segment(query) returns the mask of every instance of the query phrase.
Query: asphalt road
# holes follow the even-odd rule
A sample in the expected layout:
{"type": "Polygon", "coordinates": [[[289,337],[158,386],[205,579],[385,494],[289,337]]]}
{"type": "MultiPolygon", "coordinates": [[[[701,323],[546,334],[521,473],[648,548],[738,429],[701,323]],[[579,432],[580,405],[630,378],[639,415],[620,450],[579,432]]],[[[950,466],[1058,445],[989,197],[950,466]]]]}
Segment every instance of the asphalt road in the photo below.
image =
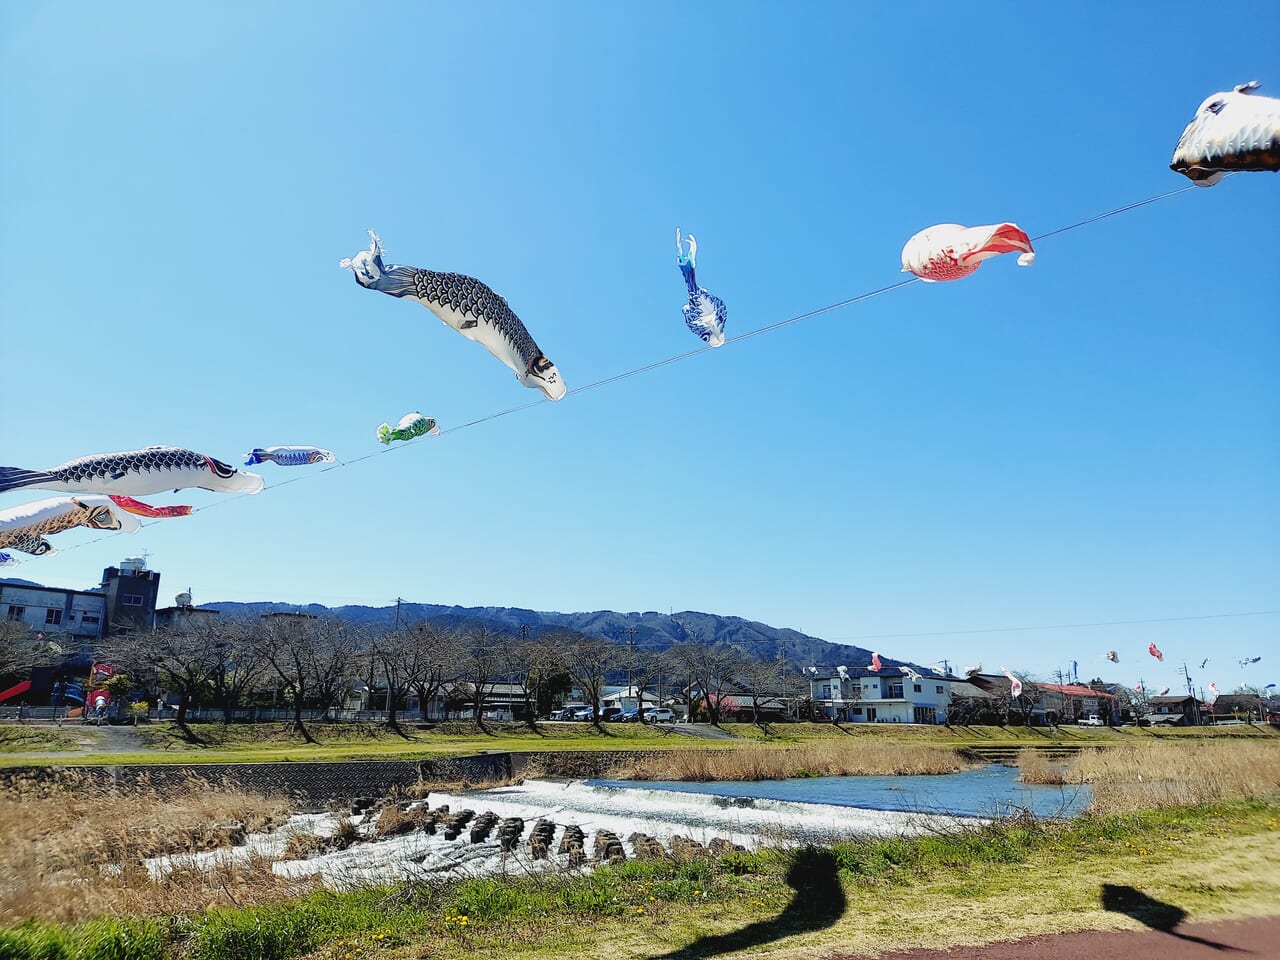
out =
{"type": "MultiPolygon", "coordinates": [[[[1233,956],[1280,960],[1280,916],[1220,922],[1180,924],[1167,930],[1155,929],[1143,931],[1100,931],[1041,936],[979,947],[958,947],[947,950],[915,950],[881,955],[879,960],[1203,960],[1233,956]]],[[[851,955],[840,960],[863,960],[851,955]]]]}

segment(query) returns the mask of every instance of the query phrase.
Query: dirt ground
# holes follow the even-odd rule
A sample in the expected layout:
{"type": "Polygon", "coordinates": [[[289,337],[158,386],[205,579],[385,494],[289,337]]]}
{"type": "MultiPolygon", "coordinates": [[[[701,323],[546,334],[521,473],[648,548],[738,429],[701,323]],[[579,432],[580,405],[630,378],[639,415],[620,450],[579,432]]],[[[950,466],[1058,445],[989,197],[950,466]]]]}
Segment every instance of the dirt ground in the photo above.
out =
{"type": "MultiPolygon", "coordinates": [[[[1166,929],[1157,928],[1144,931],[1101,931],[1043,936],[979,947],[958,947],[947,950],[917,950],[880,955],[879,960],[1144,960],[1149,957],[1164,960],[1205,960],[1231,954],[1261,958],[1280,958],[1280,916],[1239,920],[1174,925],[1166,929]]],[[[840,960],[864,960],[851,955],[840,960]]]]}

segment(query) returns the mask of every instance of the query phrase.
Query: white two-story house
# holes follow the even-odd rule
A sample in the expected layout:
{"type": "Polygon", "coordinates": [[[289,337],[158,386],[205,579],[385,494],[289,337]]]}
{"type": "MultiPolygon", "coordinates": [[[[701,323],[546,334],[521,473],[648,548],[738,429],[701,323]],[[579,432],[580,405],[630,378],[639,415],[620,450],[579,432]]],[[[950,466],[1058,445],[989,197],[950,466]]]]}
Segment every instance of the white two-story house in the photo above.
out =
{"type": "Polygon", "coordinates": [[[897,668],[886,667],[877,673],[861,668],[847,670],[843,676],[837,672],[830,676],[810,676],[810,694],[816,711],[831,719],[846,722],[939,724],[945,721],[950,701],[950,680],[926,673],[914,678],[897,668]]]}

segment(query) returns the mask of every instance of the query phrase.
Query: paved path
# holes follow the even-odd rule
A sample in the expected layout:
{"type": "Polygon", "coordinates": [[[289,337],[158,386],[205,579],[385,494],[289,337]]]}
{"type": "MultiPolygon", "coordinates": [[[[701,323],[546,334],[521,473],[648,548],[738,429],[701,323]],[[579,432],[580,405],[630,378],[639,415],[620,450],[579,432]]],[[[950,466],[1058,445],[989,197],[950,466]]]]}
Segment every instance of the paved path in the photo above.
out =
{"type": "Polygon", "coordinates": [[[738,740],[742,739],[720,728],[703,723],[686,724],[682,723],[664,725],[671,733],[693,738],[719,740],[738,740]]]}
{"type": "MultiPolygon", "coordinates": [[[[1251,919],[1176,925],[1169,930],[1123,931],[1098,931],[1042,936],[978,947],[958,947],[947,950],[915,950],[881,955],[878,960],[1202,960],[1232,956],[1280,959],[1280,916],[1251,919]]],[[[862,960],[848,955],[840,960],[862,960]]]]}
{"type": "Polygon", "coordinates": [[[76,722],[66,722],[59,727],[49,724],[47,729],[55,729],[74,738],[77,745],[74,749],[57,751],[9,752],[0,755],[6,759],[19,760],[53,760],[62,759],[72,762],[85,756],[109,753],[144,753],[155,752],[155,748],[148,745],[133,725],[93,725],[76,722]]]}

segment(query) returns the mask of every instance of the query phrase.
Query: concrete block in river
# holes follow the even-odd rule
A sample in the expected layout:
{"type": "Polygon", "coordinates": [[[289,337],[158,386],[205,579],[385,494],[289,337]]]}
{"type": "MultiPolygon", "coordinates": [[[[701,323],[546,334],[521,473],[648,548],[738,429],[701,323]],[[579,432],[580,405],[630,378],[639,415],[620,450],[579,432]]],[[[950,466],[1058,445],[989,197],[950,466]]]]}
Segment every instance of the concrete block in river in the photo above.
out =
{"type": "Polygon", "coordinates": [[[618,863],[625,862],[626,858],[625,852],[621,842],[617,836],[610,831],[602,830],[596,832],[593,848],[593,858],[599,862],[618,863]]]}
{"type": "Polygon", "coordinates": [[[524,830],[524,819],[516,817],[503,820],[498,830],[498,838],[501,849],[505,852],[513,852],[518,844],[524,830]]]}
{"type": "Polygon", "coordinates": [[[668,855],[660,841],[646,834],[637,832],[630,835],[628,840],[632,845],[637,859],[644,860],[662,859],[668,855]]]}
{"type": "Polygon", "coordinates": [[[547,859],[554,836],[556,826],[553,822],[543,819],[539,819],[530,834],[529,843],[530,854],[535,859],[547,859]]]}
{"type": "Polygon", "coordinates": [[[497,815],[489,811],[480,814],[472,823],[470,831],[470,842],[474,844],[483,842],[489,835],[498,821],[497,815]]]}

